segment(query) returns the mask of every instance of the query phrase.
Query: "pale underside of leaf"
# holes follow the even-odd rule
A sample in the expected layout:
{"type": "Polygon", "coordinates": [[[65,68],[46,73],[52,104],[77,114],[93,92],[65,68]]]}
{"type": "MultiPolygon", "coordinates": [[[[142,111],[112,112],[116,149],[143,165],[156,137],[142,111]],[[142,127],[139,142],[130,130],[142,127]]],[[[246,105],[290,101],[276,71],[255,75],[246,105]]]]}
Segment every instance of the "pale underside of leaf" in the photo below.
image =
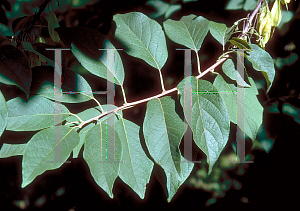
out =
{"type": "Polygon", "coordinates": [[[0,150],[0,158],[5,158],[13,156],[22,155],[23,155],[26,145],[27,144],[8,144],[4,143],[0,150]]]}
{"type": "Polygon", "coordinates": [[[257,45],[253,44],[250,44],[253,50],[252,52],[248,52],[247,59],[251,62],[254,69],[258,71],[261,71],[265,78],[267,83],[267,93],[269,90],[270,89],[275,77],[275,71],[274,62],[271,56],[264,50],[257,45]]]}
{"type": "Polygon", "coordinates": [[[22,164],[22,175],[23,179],[22,184],[22,189],[29,184],[39,175],[45,172],[46,170],[50,170],[58,168],[67,160],[75,146],[79,143],[79,136],[74,129],[66,126],[57,126],[42,130],[35,134],[31,139],[26,145],[24,152],[22,164]]]}
{"type": "Polygon", "coordinates": [[[119,175],[121,179],[133,189],[139,196],[142,200],[144,197],[146,188],[146,184],[149,183],[150,178],[153,167],[153,163],[146,155],[141,146],[139,136],[139,126],[127,120],[122,118],[122,119],[118,120],[115,126],[116,131],[121,139],[122,145],[122,159],[123,163],[120,166],[120,171],[119,175]]]}
{"type": "Polygon", "coordinates": [[[6,127],[8,118],[8,109],[6,101],[0,89],[0,138],[2,134],[6,127]]]}
{"type": "Polygon", "coordinates": [[[147,103],[147,108],[143,126],[144,135],[147,147],[148,147],[150,155],[152,156],[156,163],[160,165],[166,172],[171,172],[178,177],[179,181],[181,178],[181,167],[179,162],[181,158],[179,147],[182,138],[186,130],[186,126],[175,111],[175,106],[174,101],[169,96],[167,97],[153,99],[147,103]]]}
{"type": "Polygon", "coordinates": [[[70,113],[64,105],[60,105],[62,110],[58,113],[55,112],[55,107],[56,103],[43,97],[37,95],[30,98],[27,103],[22,98],[18,97],[10,100],[7,102],[8,108],[8,115],[7,130],[20,131],[34,131],[53,126],[61,122],[67,118],[70,113]],[[58,118],[61,117],[61,119],[58,118]]]}
{"type": "Polygon", "coordinates": [[[218,75],[214,81],[214,85],[220,92],[224,92],[227,94],[223,94],[219,95],[224,99],[230,118],[230,121],[238,125],[242,131],[250,137],[254,141],[256,137],[259,128],[262,123],[263,115],[263,108],[259,102],[256,96],[258,93],[255,83],[252,78],[248,77],[251,84],[251,88],[238,88],[233,84],[229,84],[223,79],[221,75],[218,75]],[[236,115],[238,114],[237,108],[245,115],[242,116],[243,122],[238,121],[237,119],[242,117],[236,115]]]}
{"type": "Polygon", "coordinates": [[[120,161],[122,154],[122,147],[120,139],[118,135],[114,133],[114,129],[110,126],[102,122],[101,122],[97,125],[96,125],[89,130],[85,136],[85,147],[83,152],[83,156],[88,165],[92,175],[98,185],[112,198],[113,198],[112,190],[114,182],[118,175],[121,161],[120,161]],[[108,142],[114,142],[114,152],[110,152],[107,148],[108,142]],[[114,153],[114,158],[111,160],[108,159],[110,153],[114,153]]]}
{"type": "Polygon", "coordinates": [[[207,156],[209,167],[209,172],[211,172],[213,166],[228,141],[230,125],[230,120],[224,100],[218,95],[218,91],[210,82],[202,80],[198,80],[194,77],[187,77],[177,86],[179,90],[179,94],[181,95],[181,104],[184,109],[186,107],[185,102],[192,102],[192,114],[185,113],[185,117],[192,130],[195,143],[207,156]],[[191,81],[192,85],[192,93],[190,89],[185,89],[185,81],[191,81]]]}

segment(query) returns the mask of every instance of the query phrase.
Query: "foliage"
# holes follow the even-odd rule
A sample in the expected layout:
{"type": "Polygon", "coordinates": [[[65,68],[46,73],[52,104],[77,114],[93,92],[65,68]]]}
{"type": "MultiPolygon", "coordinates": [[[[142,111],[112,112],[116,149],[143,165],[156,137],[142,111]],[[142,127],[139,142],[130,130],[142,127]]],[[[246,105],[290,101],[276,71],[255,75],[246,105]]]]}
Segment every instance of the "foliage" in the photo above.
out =
{"type": "MultiPolygon", "coordinates": [[[[46,17],[27,16],[15,20],[13,27],[13,36],[4,38],[0,47],[0,83],[16,86],[26,94],[6,101],[0,90],[0,136],[4,130],[15,131],[38,131],[26,144],[4,144],[0,151],[0,158],[23,155],[22,170],[22,187],[26,187],[38,176],[46,171],[58,168],[72,155],[76,158],[83,149],[83,155],[97,184],[113,199],[112,189],[116,178],[119,177],[135,191],[140,198],[145,198],[146,186],[150,179],[154,164],[161,166],[166,176],[165,188],[168,201],[172,200],[178,189],[190,175],[194,167],[194,163],[186,159],[181,153],[179,146],[188,127],[192,129],[194,143],[205,153],[208,166],[202,165],[201,169],[208,175],[216,173],[215,166],[220,166],[219,157],[228,141],[231,123],[235,124],[258,146],[269,150],[268,142],[258,142],[256,138],[259,129],[263,122],[263,108],[257,99],[258,91],[256,84],[242,63],[241,73],[235,59],[241,57],[251,64],[254,71],[261,72],[266,79],[266,93],[271,88],[275,75],[274,61],[268,52],[263,49],[269,39],[272,27],[277,27],[281,19],[281,11],[280,2],[276,0],[278,12],[271,12],[272,16],[263,16],[257,33],[249,17],[237,21],[230,27],[193,14],[184,16],[179,20],[167,19],[161,24],[140,12],[131,12],[112,16],[116,26],[114,38],[122,44],[127,54],[143,61],[155,69],[160,78],[162,92],[155,96],[129,103],[126,99],[126,90],[123,85],[126,79],[122,59],[112,39],[103,35],[95,29],[83,27],[61,27],[55,13],[51,11],[46,17]],[[123,106],[103,105],[95,98],[90,85],[81,75],[63,65],[62,78],[62,93],[59,103],[54,96],[55,86],[52,79],[39,78],[35,80],[38,70],[48,71],[53,75],[53,70],[56,66],[53,51],[44,50],[59,47],[70,47],[72,55],[87,72],[120,86],[124,100],[123,106]],[[174,89],[166,90],[162,71],[169,56],[166,35],[171,41],[194,51],[197,57],[198,76],[186,76],[174,89]],[[206,36],[211,36],[222,45],[223,53],[213,67],[203,71],[200,67],[199,51],[206,36]],[[122,111],[143,102],[147,102],[145,118],[142,126],[123,118],[122,111]],[[93,99],[99,106],[74,114],[68,110],[67,103],[79,104],[93,99]],[[175,100],[166,95],[177,91],[184,116],[183,120],[175,110],[175,100]],[[214,72],[214,81],[203,80],[204,76],[222,64],[223,73],[214,72]],[[146,154],[140,142],[140,129],[142,132],[150,158],[146,154]],[[243,110],[245,119],[243,124],[237,120],[239,110],[243,110]],[[251,37],[253,33],[264,41],[256,43],[251,37]],[[242,32],[236,29],[243,23],[251,25],[244,28],[242,32]],[[48,29],[49,37],[45,37],[41,31],[48,29]],[[61,105],[60,112],[53,109],[61,105]],[[78,91],[77,95],[69,94],[78,91]],[[35,17],[39,19],[34,22],[35,17]]],[[[163,15],[167,18],[180,7],[173,1],[169,4],[162,1],[149,1],[148,4],[161,9],[150,17],[156,18],[163,15]]],[[[256,6],[253,1],[247,0],[245,4],[230,0],[226,9],[236,9],[253,10],[256,6]]],[[[267,3],[262,7],[257,7],[261,14],[269,9],[267,3]]],[[[294,111],[286,106],[285,112],[290,113],[294,111]]],[[[78,2],[72,1],[74,7],[81,6],[78,2]]],[[[257,10],[252,16],[258,15],[257,10]]]]}

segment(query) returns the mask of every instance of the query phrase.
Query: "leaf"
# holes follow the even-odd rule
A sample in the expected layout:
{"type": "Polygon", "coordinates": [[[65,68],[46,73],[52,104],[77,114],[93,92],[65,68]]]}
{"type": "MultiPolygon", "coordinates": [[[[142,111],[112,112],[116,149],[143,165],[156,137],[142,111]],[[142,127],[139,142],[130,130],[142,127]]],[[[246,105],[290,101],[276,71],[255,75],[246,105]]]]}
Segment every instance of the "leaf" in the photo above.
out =
{"type": "Polygon", "coordinates": [[[281,29],[285,23],[287,23],[293,18],[294,14],[292,11],[288,11],[284,10],[282,12],[282,18],[278,26],[276,27],[279,29],[281,29]]]}
{"type": "Polygon", "coordinates": [[[153,163],[146,155],[142,148],[140,143],[139,132],[139,126],[128,120],[122,118],[115,123],[115,129],[119,136],[121,140],[122,144],[122,159],[120,159],[124,162],[120,165],[120,170],[119,175],[122,180],[128,185],[138,194],[141,199],[144,199],[146,187],[147,183],[149,183],[150,178],[153,167],[153,163]]]}
{"type": "MultiPolygon", "coordinates": [[[[108,63],[107,62],[108,58],[108,54],[107,50],[105,50],[99,60],[96,60],[90,57],[89,57],[82,52],[73,44],[71,44],[72,48],[72,51],[74,55],[82,65],[85,68],[91,73],[102,78],[109,80],[109,81],[118,85],[123,85],[124,79],[124,70],[121,58],[117,50],[114,50],[115,58],[113,67],[108,67],[108,63]]],[[[105,40],[103,49],[115,49],[115,48],[109,40],[105,40]]]]}
{"type": "Polygon", "coordinates": [[[233,37],[230,41],[230,43],[236,46],[240,49],[244,50],[248,50],[252,51],[252,48],[251,47],[246,41],[236,37],[233,37]]]}
{"type": "Polygon", "coordinates": [[[223,72],[231,79],[237,81],[237,84],[244,87],[250,87],[250,85],[249,84],[245,82],[244,78],[242,78],[239,72],[240,71],[237,71],[233,61],[230,59],[228,59],[223,63],[222,68],[223,72]]]}
{"type": "Polygon", "coordinates": [[[137,12],[131,12],[124,14],[117,14],[113,16],[113,19],[116,23],[116,27],[115,36],[125,47],[128,54],[134,57],[139,58],[143,60],[153,67],[159,70],[163,67],[168,57],[168,53],[166,43],[165,36],[161,26],[154,20],[150,19],[145,15],[141,13],[137,12]]]}
{"type": "Polygon", "coordinates": [[[153,158],[157,164],[158,164],[163,168],[165,172],[169,172],[171,173],[180,180],[182,175],[181,174],[180,164],[181,158],[179,147],[182,138],[186,130],[186,124],[183,122],[175,111],[175,103],[172,99],[168,96],[160,99],[159,98],[150,100],[147,104],[147,108],[143,125],[143,131],[145,139],[146,144],[150,154],[153,158]]]}
{"type": "Polygon", "coordinates": [[[181,9],[181,5],[179,4],[174,4],[171,2],[170,4],[165,2],[161,0],[151,0],[146,3],[146,4],[151,6],[155,8],[156,10],[157,11],[151,14],[150,15],[151,18],[157,18],[163,15],[164,15],[165,19],[169,18],[173,13],[181,9]]]}
{"type": "Polygon", "coordinates": [[[183,122],[175,111],[175,102],[170,96],[150,100],[147,104],[147,108],[143,126],[143,130],[146,144],[150,154],[158,165],[159,164],[164,170],[167,178],[166,188],[167,188],[166,192],[169,203],[178,189],[190,174],[193,168],[193,163],[182,157],[179,148],[181,140],[187,128],[185,123],[183,122]]]}
{"type": "Polygon", "coordinates": [[[194,163],[187,160],[182,156],[181,157],[180,165],[181,173],[181,179],[177,179],[179,178],[175,175],[169,172],[166,172],[167,184],[166,183],[168,194],[167,193],[168,197],[167,199],[169,203],[179,188],[184,182],[188,177],[193,169],[194,163]]]}
{"type": "Polygon", "coordinates": [[[178,21],[171,20],[167,20],[163,23],[165,31],[168,37],[173,41],[177,43],[185,46],[198,52],[202,45],[204,39],[208,32],[209,28],[209,22],[208,20],[201,16],[197,17],[196,15],[190,14],[192,15],[184,16],[178,21]]]}
{"type": "Polygon", "coordinates": [[[183,3],[194,2],[199,0],[182,0],[183,3]]]}
{"type": "Polygon", "coordinates": [[[169,6],[166,11],[164,16],[166,20],[167,19],[171,16],[171,15],[177,11],[179,11],[181,9],[181,5],[179,4],[173,4],[169,6]]]}
{"type": "Polygon", "coordinates": [[[282,106],[282,111],[284,114],[288,114],[288,115],[292,116],[296,123],[297,122],[299,125],[300,123],[300,112],[298,108],[296,108],[292,105],[288,103],[284,103],[283,108],[282,106]]]}
{"type": "Polygon", "coordinates": [[[27,100],[29,102],[25,102],[22,98],[18,97],[10,100],[7,102],[8,110],[8,120],[6,129],[14,131],[34,131],[53,126],[63,121],[68,117],[70,113],[67,108],[63,104],[62,107],[61,113],[57,114],[55,112],[55,103],[51,101],[40,96],[33,96],[27,100]],[[62,115],[61,121],[54,117],[58,116],[62,115]]]}
{"type": "Polygon", "coordinates": [[[24,48],[24,50],[30,51],[34,53],[48,62],[48,64],[52,66],[53,68],[54,66],[54,61],[53,61],[42,54],[35,50],[31,44],[32,43],[27,42],[23,42],[22,45],[24,48]]]}
{"type": "Polygon", "coordinates": [[[218,23],[213,21],[209,21],[209,29],[211,34],[223,47],[223,52],[226,43],[229,39],[231,35],[232,34],[228,34],[230,28],[228,28],[225,24],[221,23],[218,23]]]}
{"type": "Polygon", "coordinates": [[[96,125],[88,131],[85,137],[85,145],[83,153],[83,156],[89,167],[92,175],[98,185],[112,198],[113,198],[112,188],[115,180],[119,174],[120,162],[122,154],[122,147],[120,139],[118,135],[114,134],[114,130],[112,127],[102,122],[96,125]],[[109,141],[114,141],[115,150],[115,154],[114,161],[108,160],[106,158],[108,151],[106,147],[109,141]]]}
{"type": "MultiPolygon", "coordinates": [[[[92,99],[93,97],[92,90],[90,86],[86,80],[80,75],[72,71],[74,73],[71,75],[75,77],[66,77],[63,82],[61,86],[62,90],[66,93],[62,93],[60,102],[69,103],[78,103],[88,101],[92,99]],[[82,95],[81,93],[77,92],[82,92],[82,95]],[[78,93],[73,93],[76,92],[78,93]]],[[[44,97],[49,99],[54,100],[54,86],[53,82],[50,82],[46,81],[41,85],[39,89],[36,93],[37,94],[44,97]]]]}
{"type": "Polygon", "coordinates": [[[1,68],[0,77],[0,82],[9,85],[14,85],[18,86],[21,90],[25,92],[27,97],[29,96],[29,92],[32,78],[32,71],[29,64],[28,59],[28,58],[25,53],[15,47],[11,45],[4,45],[0,46],[0,70],[1,68]]]}
{"type": "Polygon", "coordinates": [[[0,138],[2,134],[6,127],[8,118],[8,109],[6,101],[0,89],[0,138]]]}
{"type": "Polygon", "coordinates": [[[275,76],[275,71],[274,62],[271,56],[264,50],[257,45],[253,44],[250,44],[253,50],[252,52],[246,52],[250,55],[247,56],[247,59],[251,62],[254,69],[258,71],[261,71],[265,78],[267,83],[267,92],[268,92],[274,80],[275,76]]]}
{"type": "Polygon", "coordinates": [[[0,158],[5,158],[13,156],[22,155],[23,155],[26,145],[27,144],[8,144],[4,143],[0,150],[0,158]]]}
{"type": "Polygon", "coordinates": [[[191,102],[192,106],[192,114],[185,113],[185,117],[188,123],[192,130],[194,140],[197,146],[206,154],[207,158],[207,162],[209,165],[209,173],[210,173],[214,164],[217,160],[219,156],[226,144],[228,140],[230,127],[230,121],[228,112],[224,101],[218,93],[217,88],[213,86],[210,82],[203,80],[199,80],[194,77],[187,77],[180,82],[177,87],[181,96],[180,101],[183,108],[185,108],[185,102],[191,102]],[[191,84],[191,89],[185,89],[185,81],[191,84]],[[188,117],[191,115],[191,118],[188,117]]]}
{"type": "Polygon", "coordinates": [[[243,8],[244,2],[246,0],[229,0],[225,8],[227,10],[238,10],[243,8]]]}
{"type": "Polygon", "coordinates": [[[156,10],[157,11],[151,14],[150,15],[151,18],[157,18],[161,16],[166,13],[167,9],[168,9],[170,4],[163,2],[165,1],[157,0],[151,0],[146,3],[146,4],[151,6],[155,8],[156,10]]]}
{"type": "Polygon", "coordinates": [[[51,39],[55,42],[59,42],[60,40],[58,33],[53,29],[60,27],[56,16],[54,12],[50,12],[49,14],[48,25],[48,29],[51,39]]]}
{"type": "Polygon", "coordinates": [[[67,160],[75,146],[79,143],[79,136],[74,129],[66,126],[56,126],[46,129],[42,130],[35,134],[30,140],[27,144],[24,152],[22,164],[22,188],[23,188],[32,182],[37,176],[43,174],[46,170],[50,170],[58,168],[67,160]],[[61,133],[57,140],[54,139],[57,138],[57,133],[61,133]]]}
{"type": "MultiPolygon", "coordinates": [[[[82,128],[79,133],[80,139],[80,143],[74,148],[73,153],[73,158],[77,158],[80,151],[85,141],[85,136],[89,129],[90,129],[95,125],[91,123],[82,128]]],[[[96,108],[90,108],[83,111],[77,114],[76,115],[80,117],[83,121],[86,121],[101,114],[99,107],[94,107],[96,108]]],[[[109,105],[102,105],[103,110],[105,111],[109,111],[117,108],[117,106],[108,104],[109,105]]],[[[113,118],[111,117],[114,116],[114,122],[117,122],[118,120],[119,119],[115,116],[117,115],[107,115],[103,117],[99,120],[102,122],[109,118],[113,118]]],[[[74,116],[70,116],[65,120],[68,122],[74,122],[79,120],[74,116]]],[[[121,110],[117,112],[122,118],[122,112],[121,110]]],[[[111,121],[106,122],[109,124],[110,122],[111,121]]],[[[114,125],[109,125],[112,126],[114,125]]]]}
{"type": "Polygon", "coordinates": [[[255,83],[251,77],[248,78],[251,84],[251,88],[237,88],[235,85],[226,83],[220,74],[215,79],[213,86],[214,85],[219,91],[221,96],[224,100],[230,117],[230,121],[238,125],[242,131],[250,137],[254,141],[256,137],[258,130],[262,123],[263,115],[263,108],[259,102],[256,96],[258,93],[255,83]],[[244,111],[244,116],[245,122],[241,125],[237,120],[238,116],[237,115],[237,109],[244,111]],[[238,94],[244,95],[244,101],[240,101],[239,99],[243,99],[243,96],[239,97],[238,94]]]}
{"type": "Polygon", "coordinates": [[[71,44],[75,45],[77,49],[85,55],[95,60],[99,60],[100,56],[106,51],[102,50],[98,50],[104,48],[104,43],[106,39],[106,36],[99,32],[98,30],[86,27],[81,27],[78,26],[74,27],[59,27],[54,30],[58,33],[61,40],[67,47],[71,47],[71,44]]]}
{"type": "Polygon", "coordinates": [[[244,4],[243,9],[246,11],[253,11],[255,8],[257,4],[257,0],[246,0],[244,4]]]}

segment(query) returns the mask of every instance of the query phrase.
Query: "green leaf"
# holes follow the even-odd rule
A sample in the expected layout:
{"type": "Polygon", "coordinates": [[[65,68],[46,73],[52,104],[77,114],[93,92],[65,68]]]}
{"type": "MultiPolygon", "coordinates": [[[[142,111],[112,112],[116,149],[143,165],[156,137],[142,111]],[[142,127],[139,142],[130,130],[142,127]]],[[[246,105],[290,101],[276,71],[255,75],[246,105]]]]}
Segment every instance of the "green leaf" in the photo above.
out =
{"type": "MultiPolygon", "coordinates": [[[[102,50],[104,51],[99,60],[96,60],[90,57],[89,57],[82,52],[72,43],[71,45],[73,54],[78,60],[84,68],[85,68],[91,73],[102,78],[109,80],[109,81],[118,85],[123,85],[124,79],[124,75],[125,75],[122,61],[120,56],[117,50],[114,50],[115,58],[113,67],[109,67],[107,62],[108,58],[108,54],[107,50],[102,50]]],[[[115,49],[115,48],[112,44],[107,38],[104,42],[104,45],[103,49],[111,49],[115,49]]]]}
{"type": "MultiPolygon", "coordinates": [[[[93,97],[92,90],[90,86],[86,80],[80,75],[74,72],[75,76],[75,77],[71,79],[76,81],[70,84],[74,84],[74,88],[77,90],[70,90],[70,88],[66,86],[65,87],[63,82],[62,86],[62,90],[65,92],[69,92],[67,93],[62,93],[61,100],[61,102],[66,103],[78,103],[88,101],[92,99],[93,97]],[[82,94],[75,94],[72,92],[82,92],[82,94]]],[[[54,100],[54,84],[51,82],[47,81],[43,83],[39,89],[36,94],[52,100],[54,100]]],[[[67,80],[69,79],[64,79],[67,80]]]]}
{"type": "Polygon", "coordinates": [[[8,118],[8,109],[6,101],[0,89],[0,138],[2,134],[6,127],[8,118]]]}
{"type": "Polygon", "coordinates": [[[192,15],[184,16],[178,21],[171,20],[167,20],[163,23],[165,31],[168,37],[173,41],[177,43],[185,46],[196,51],[200,49],[204,39],[208,32],[209,28],[209,21],[203,17],[201,16],[197,17],[196,15],[190,14],[192,15]]]}
{"type": "Polygon", "coordinates": [[[165,13],[165,19],[168,19],[171,15],[177,11],[179,11],[181,9],[181,5],[179,4],[174,4],[170,5],[167,9],[165,13]]]}
{"type": "Polygon", "coordinates": [[[163,67],[168,57],[168,53],[166,43],[165,36],[161,26],[154,20],[150,19],[145,15],[141,13],[137,12],[131,12],[124,14],[118,14],[114,15],[113,19],[116,23],[116,27],[115,36],[125,47],[128,54],[134,57],[139,58],[143,60],[153,67],[159,70],[163,67]]]}
{"type": "Polygon", "coordinates": [[[246,0],[244,4],[243,9],[246,11],[253,11],[255,8],[257,4],[257,0],[246,0]]]}
{"type": "Polygon", "coordinates": [[[36,50],[35,50],[31,44],[32,43],[27,42],[23,42],[22,45],[24,48],[24,50],[30,51],[34,53],[42,58],[48,62],[50,66],[51,65],[53,68],[54,66],[54,61],[53,61],[47,57],[40,53],[36,50]]]}
{"type": "Polygon", "coordinates": [[[252,48],[251,47],[246,41],[236,37],[233,37],[230,41],[230,43],[234,45],[240,49],[245,50],[251,50],[252,52],[252,48]]]}
{"type": "Polygon", "coordinates": [[[246,0],[229,0],[225,8],[227,10],[238,10],[243,8],[244,4],[244,1],[246,0]]]}
{"type": "Polygon", "coordinates": [[[296,108],[292,105],[288,103],[284,103],[283,107],[282,108],[282,112],[287,114],[291,116],[292,116],[296,123],[297,122],[299,125],[300,123],[300,112],[298,108],[296,108]]]}
{"type": "Polygon", "coordinates": [[[194,2],[199,0],[182,0],[183,3],[194,2]]]}
{"type": "Polygon", "coordinates": [[[25,102],[22,98],[18,97],[10,100],[7,102],[8,110],[8,120],[6,129],[14,131],[34,131],[53,126],[63,121],[68,117],[70,113],[67,108],[63,104],[61,112],[62,113],[56,114],[54,109],[55,107],[55,103],[51,101],[40,96],[33,96],[27,100],[29,102],[25,102]],[[56,116],[59,117],[61,114],[62,118],[61,121],[57,118],[53,118],[56,116]],[[54,119],[56,120],[54,123],[54,119]]]}
{"type": "Polygon", "coordinates": [[[209,21],[209,28],[211,35],[223,46],[223,50],[224,52],[225,45],[226,43],[229,39],[231,35],[229,32],[230,27],[229,29],[225,24],[221,23],[218,23],[213,21],[209,21]]]}
{"type": "Polygon", "coordinates": [[[155,8],[156,10],[157,11],[151,14],[150,15],[151,18],[157,18],[161,16],[166,13],[167,9],[168,9],[170,4],[167,3],[163,1],[159,0],[151,0],[146,3],[146,4],[151,6],[155,8]]]}
{"type": "Polygon", "coordinates": [[[181,177],[181,179],[178,179],[178,177],[172,173],[170,172],[166,172],[167,184],[166,183],[168,194],[167,192],[168,197],[167,199],[169,203],[171,201],[173,197],[176,193],[180,186],[181,186],[191,173],[193,169],[194,165],[194,163],[187,160],[182,156],[181,157],[180,163],[180,167],[181,173],[180,171],[181,177]]]}
{"type": "Polygon", "coordinates": [[[238,125],[242,131],[250,137],[254,141],[256,137],[258,130],[262,123],[263,115],[263,108],[259,102],[256,96],[258,93],[255,83],[251,77],[248,78],[251,84],[251,88],[237,88],[235,85],[226,83],[220,74],[215,78],[214,85],[219,91],[221,96],[224,100],[230,117],[230,121],[236,124],[238,123],[237,118],[237,109],[244,110],[244,126],[239,124],[238,125]],[[241,92],[241,95],[244,90],[245,95],[244,101],[236,101],[239,99],[237,95],[241,92]]]}
{"type": "Polygon", "coordinates": [[[146,3],[147,4],[155,8],[156,10],[157,11],[151,14],[150,15],[151,18],[157,18],[163,15],[164,15],[165,19],[167,19],[175,12],[181,9],[181,5],[179,4],[173,4],[177,1],[170,2],[170,4],[165,2],[161,0],[151,0],[146,3]]]}
{"type": "Polygon", "coordinates": [[[58,33],[53,29],[60,27],[56,16],[54,12],[50,12],[49,14],[48,25],[48,29],[51,39],[55,42],[59,42],[60,40],[58,33]]]}
{"type": "Polygon", "coordinates": [[[0,158],[5,158],[13,156],[22,155],[23,155],[26,145],[27,144],[8,144],[4,143],[0,150],[0,158]]]}
{"type": "Polygon", "coordinates": [[[67,160],[75,146],[79,143],[79,135],[74,131],[76,129],[65,126],[57,126],[42,130],[35,134],[30,140],[27,144],[24,152],[22,164],[22,188],[23,188],[32,182],[37,176],[43,174],[46,170],[50,170],[58,168],[67,160]],[[57,140],[55,140],[57,133],[61,133],[57,140]]]}
{"type": "Polygon", "coordinates": [[[168,198],[169,202],[178,190],[178,189],[190,174],[193,168],[193,163],[182,157],[179,148],[181,140],[187,128],[185,123],[183,122],[175,111],[175,102],[170,96],[150,100],[147,104],[147,108],[143,126],[143,130],[146,144],[150,154],[158,165],[159,164],[164,170],[167,178],[166,190],[168,198]]]}
{"type": "Polygon", "coordinates": [[[119,136],[121,140],[122,144],[122,159],[123,163],[120,166],[120,170],[119,175],[122,180],[128,185],[138,194],[141,199],[143,199],[145,195],[146,186],[150,179],[151,174],[153,167],[153,163],[146,155],[142,148],[140,143],[139,132],[139,126],[130,121],[123,119],[118,120],[115,125],[115,129],[119,136]]]}
{"type": "Polygon", "coordinates": [[[180,165],[181,157],[179,147],[181,140],[186,130],[186,124],[183,122],[175,111],[175,101],[168,96],[160,99],[158,98],[150,100],[147,104],[147,108],[144,121],[143,127],[143,131],[145,139],[146,144],[148,148],[150,154],[153,158],[157,164],[158,164],[167,172],[171,173],[180,180],[181,178],[181,172],[180,165]]]}
{"type": "Polygon", "coordinates": [[[231,59],[228,59],[223,63],[222,68],[223,72],[231,79],[237,82],[238,85],[245,87],[249,87],[251,86],[247,83],[245,81],[241,76],[239,72],[236,69],[234,63],[231,59]]]}
{"type": "Polygon", "coordinates": [[[118,135],[114,133],[114,129],[110,126],[106,124],[102,122],[96,125],[88,131],[85,137],[85,145],[83,153],[83,156],[89,167],[92,175],[98,185],[112,198],[113,198],[112,190],[114,182],[117,177],[119,173],[120,162],[122,154],[122,147],[120,139],[118,135]],[[115,151],[115,157],[113,161],[107,160],[107,153],[109,153],[106,147],[109,141],[114,141],[115,151]]]}
{"type": "Polygon", "coordinates": [[[271,56],[264,50],[257,45],[253,44],[250,44],[253,50],[252,52],[246,52],[250,55],[247,55],[247,59],[251,62],[254,69],[262,72],[266,80],[267,84],[267,92],[268,92],[274,80],[275,76],[275,69],[273,60],[271,56]]]}
{"type": "Polygon", "coordinates": [[[294,14],[292,11],[288,11],[284,10],[282,12],[282,18],[278,26],[276,27],[279,29],[281,29],[285,23],[287,23],[293,18],[294,14]]]}
{"type": "Polygon", "coordinates": [[[297,54],[295,53],[289,53],[291,54],[287,57],[283,58],[279,57],[275,59],[275,63],[274,61],[276,67],[280,69],[285,66],[287,65],[290,66],[294,64],[298,59],[299,58],[297,54]]]}
{"type": "Polygon", "coordinates": [[[70,3],[70,1],[66,1],[66,3],[68,2],[69,5],[71,2],[72,6],[72,7],[77,8],[84,7],[86,5],[90,5],[94,3],[94,1],[92,0],[72,0],[70,3]]]}
{"type": "Polygon", "coordinates": [[[218,93],[217,88],[213,86],[210,82],[203,80],[199,80],[194,77],[187,77],[180,82],[177,87],[179,91],[181,104],[184,109],[185,107],[184,102],[191,102],[192,106],[191,110],[192,114],[188,113],[185,113],[185,117],[192,130],[194,140],[197,146],[206,154],[207,158],[207,162],[209,165],[209,173],[210,173],[214,164],[217,160],[219,156],[226,144],[228,140],[230,127],[230,120],[228,112],[224,101],[218,93]],[[191,88],[185,89],[185,81],[191,84],[191,88]]]}
{"type": "MultiPolygon", "coordinates": [[[[74,148],[73,153],[73,158],[77,158],[80,151],[85,141],[85,136],[89,129],[91,129],[94,125],[95,124],[91,123],[82,128],[79,132],[80,139],[80,143],[74,148]]],[[[83,121],[86,121],[101,114],[99,107],[94,107],[96,108],[90,108],[83,111],[77,114],[83,121]]],[[[117,106],[108,104],[109,105],[102,105],[103,110],[105,111],[109,111],[117,108],[117,106]]],[[[115,116],[117,115],[106,115],[100,119],[100,122],[102,122],[109,118],[113,118],[111,117],[114,116],[114,122],[117,122],[118,120],[119,119],[115,116]]],[[[74,122],[79,120],[74,116],[70,116],[65,120],[68,122],[74,122]]],[[[122,118],[122,112],[121,110],[117,112],[122,118]]],[[[111,121],[106,122],[109,124],[110,122],[111,121]]]]}
{"type": "Polygon", "coordinates": [[[25,92],[27,97],[29,96],[30,87],[32,79],[32,71],[29,64],[27,55],[22,51],[15,47],[11,45],[3,45],[1,46],[0,47],[0,70],[1,68],[0,77],[0,82],[9,85],[14,85],[18,86],[21,90],[25,92]]]}

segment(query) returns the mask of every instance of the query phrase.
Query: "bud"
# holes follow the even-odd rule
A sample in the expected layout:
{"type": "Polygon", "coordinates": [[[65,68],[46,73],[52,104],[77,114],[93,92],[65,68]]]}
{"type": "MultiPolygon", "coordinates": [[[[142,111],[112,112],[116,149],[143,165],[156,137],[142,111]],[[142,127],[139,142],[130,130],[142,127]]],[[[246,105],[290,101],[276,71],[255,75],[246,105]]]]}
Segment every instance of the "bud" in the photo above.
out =
{"type": "Polygon", "coordinates": [[[277,27],[279,24],[282,18],[282,9],[281,4],[279,0],[276,0],[273,5],[271,12],[272,20],[272,26],[277,27]]]}
{"type": "Polygon", "coordinates": [[[287,4],[290,3],[291,0],[280,0],[282,4],[285,4],[288,11],[288,7],[287,4]]]}
{"type": "Polygon", "coordinates": [[[258,33],[263,37],[260,41],[260,45],[263,49],[264,48],[266,43],[269,41],[271,34],[271,32],[273,21],[271,13],[269,10],[268,4],[265,4],[261,9],[261,11],[259,15],[258,22],[258,33]]]}

